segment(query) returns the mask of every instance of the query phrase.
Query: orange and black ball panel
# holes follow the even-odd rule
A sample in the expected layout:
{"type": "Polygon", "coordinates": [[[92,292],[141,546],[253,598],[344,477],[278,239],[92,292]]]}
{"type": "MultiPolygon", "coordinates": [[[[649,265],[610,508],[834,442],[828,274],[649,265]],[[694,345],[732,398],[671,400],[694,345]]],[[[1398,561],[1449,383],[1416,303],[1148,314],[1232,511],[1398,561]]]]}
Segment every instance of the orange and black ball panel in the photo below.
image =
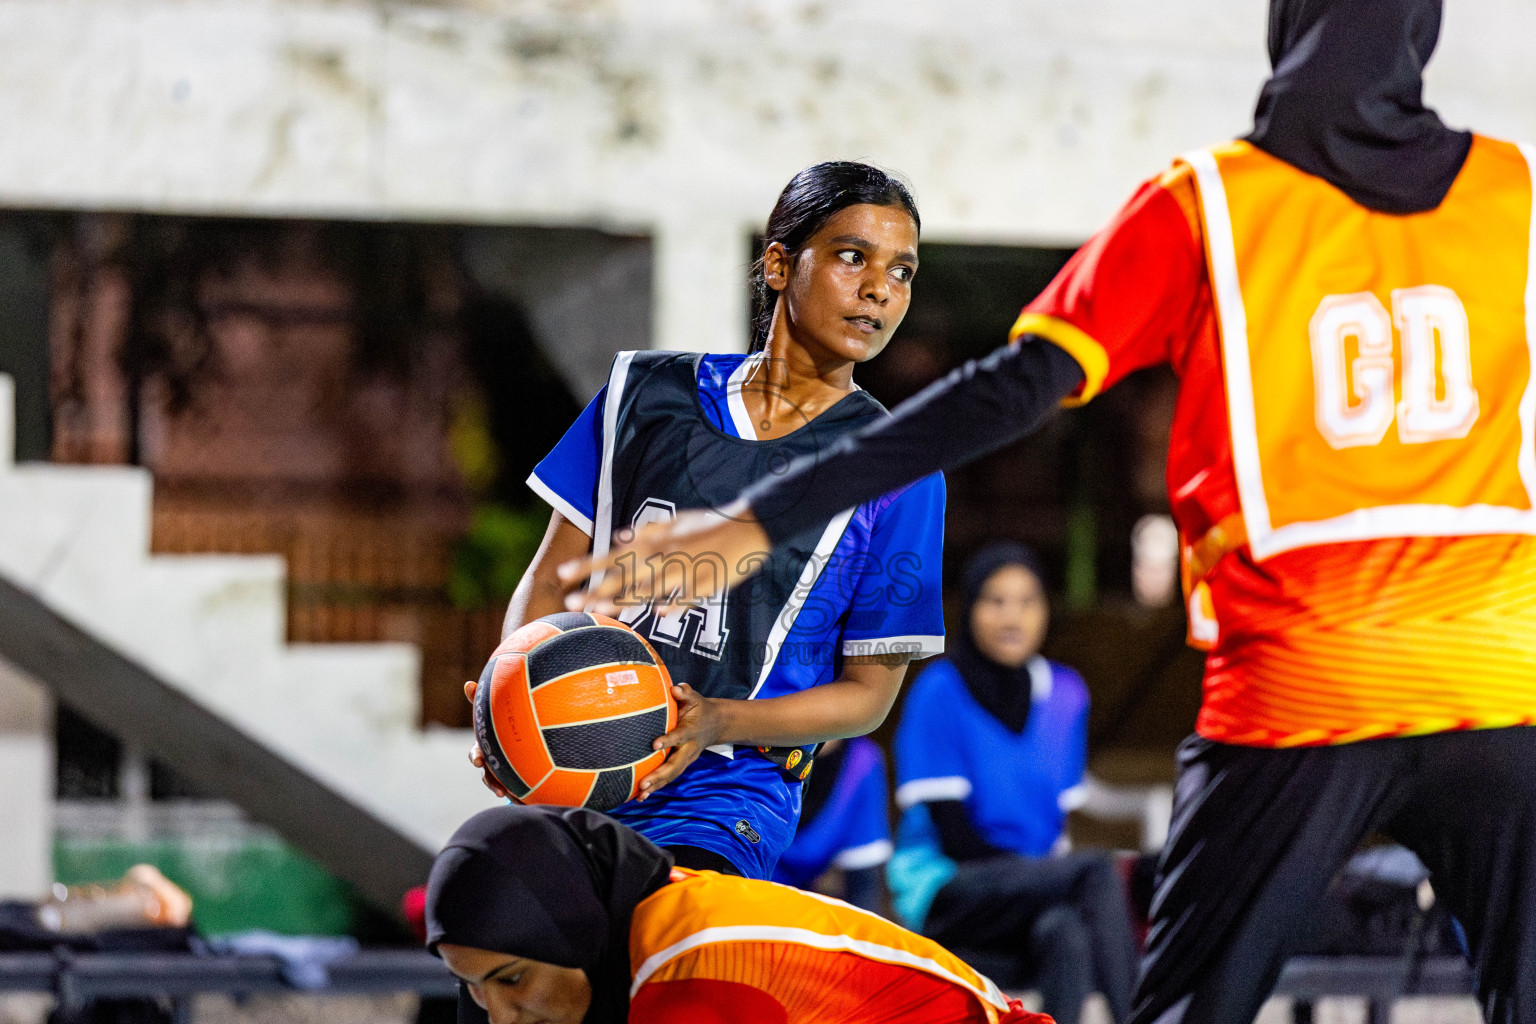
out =
{"type": "Polygon", "coordinates": [[[530,687],[537,688],[571,673],[595,669],[601,666],[632,665],[655,665],[655,659],[648,646],[638,635],[624,628],[596,625],[563,632],[540,643],[528,652],[528,674],[530,687]]]}
{"type": "Polygon", "coordinates": [[[641,636],[614,619],[585,613],[562,613],[531,622],[509,636],[492,657],[476,695],[475,728],[489,768],[514,796],[527,802],[609,809],[634,797],[638,780],[661,763],[665,755],[650,748],[653,741],[676,724],[676,707],[667,670],[641,636]]]}
{"type": "Polygon", "coordinates": [[[563,632],[569,630],[594,625],[614,623],[616,621],[604,616],[600,616],[584,612],[561,612],[545,616],[535,621],[548,624],[563,632]]]}
{"type": "MultiPolygon", "coordinates": [[[[497,690],[498,675],[504,677],[520,670],[524,655],[518,654],[499,654],[492,657],[482,672],[475,697],[473,712],[474,731],[486,765],[496,779],[519,801],[529,793],[531,786],[511,764],[503,747],[499,733],[507,730],[511,716],[504,717],[501,729],[497,727],[491,699],[497,690]]],[[[529,707],[527,731],[516,729],[517,736],[526,743],[536,731],[529,707]]],[[[514,683],[503,688],[514,689],[514,683]]]]}

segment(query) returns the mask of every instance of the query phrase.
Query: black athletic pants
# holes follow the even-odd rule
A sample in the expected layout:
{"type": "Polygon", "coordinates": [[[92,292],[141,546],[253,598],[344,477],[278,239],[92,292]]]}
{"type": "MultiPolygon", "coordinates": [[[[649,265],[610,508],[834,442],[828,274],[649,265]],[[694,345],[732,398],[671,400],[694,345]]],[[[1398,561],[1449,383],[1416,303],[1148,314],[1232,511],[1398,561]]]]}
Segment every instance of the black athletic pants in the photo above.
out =
{"type": "Polygon", "coordinates": [[[1043,1010],[1061,1024],[1076,1024],[1086,995],[1098,989],[1107,997],[1115,1022],[1126,1022],[1135,967],[1135,950],[1124,886],[1111,861],[1103,854],[1087,853],[1040,859],[1005,856],[960,864],[955,876],[937,893],[924,924],[924,933],[964,957],[972,953],[976,961],[1000,975],[993,979],[1004,985],[1031,983],[1042,993],[1043,1010]],[[1007,957],[994,967],[995,954],[1007,957]]]}
{"type": "Polygon", "coordinates": [[[1172,830],[1160,860],[1147,946],[1133,1010],[1133,1024],[1250,1024],[1273,987],[1285,961],[1310,936],[1325,887],[1368,834],[1382,831],[1415,852],[1429,869],[1435,892],[1466,928],[1484,1018],[1492,1024],[1536,1021],[1536,728],[1502,728],[1284,750],[1236,747],[1192,737],[1181,746],[1172,830]]]}
{"type": "Polygon", "coordinates": [[[664,846],[664,849],[674,856],[674,864],[678,867],[693,870],[709,870],[730,875],[741,876],[742,872],[732,862],[717,852],[698,847],[683,845],[664,846]]]}

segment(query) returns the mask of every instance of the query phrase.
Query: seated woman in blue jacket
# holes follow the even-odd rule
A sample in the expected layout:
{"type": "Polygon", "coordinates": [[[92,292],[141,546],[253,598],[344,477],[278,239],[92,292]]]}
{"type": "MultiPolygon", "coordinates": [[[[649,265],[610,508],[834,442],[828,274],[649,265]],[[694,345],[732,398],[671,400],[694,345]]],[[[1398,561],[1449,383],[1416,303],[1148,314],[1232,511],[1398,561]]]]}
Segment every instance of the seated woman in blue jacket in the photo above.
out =
{"type": "Polygon", "coordinates": [[[1043,1010],[1062,1024],[1076,1024],[1084,998],[1094,989],[1104,993],[1116,1022],[1127,1020],[1136,954],[1124,888],[1110,860],[1102,853],[1065,853],[1064,822],[1084,788],[1089,698],[1081,677],[1068,667],[1050,662],[1038,654],[1049,618],[1037,557],[1028,548],[1012,543],[987,546],[972,559],[964,576],[965,611],[949,655],[926,669],[911,688],[896,736],[897,804],[903,813],[888,874],[898,914],[908,926],[963,952],[986,957],[990,973],[1003,986],[1031,984],[1042,992],[1043,1010]]]}
{"type": "Polygon", "coordinates": [[[792,843],[777,863],[772,880],[807,890],[823,875],[834,867],[842,872],[842,898],[853,905],[878,913],[883,912],[882,869],[893,852],[888,814],[885,760],[878,746],[865,736],[831,741],[822,746],[806,786],[799,826],[792,843]]]}

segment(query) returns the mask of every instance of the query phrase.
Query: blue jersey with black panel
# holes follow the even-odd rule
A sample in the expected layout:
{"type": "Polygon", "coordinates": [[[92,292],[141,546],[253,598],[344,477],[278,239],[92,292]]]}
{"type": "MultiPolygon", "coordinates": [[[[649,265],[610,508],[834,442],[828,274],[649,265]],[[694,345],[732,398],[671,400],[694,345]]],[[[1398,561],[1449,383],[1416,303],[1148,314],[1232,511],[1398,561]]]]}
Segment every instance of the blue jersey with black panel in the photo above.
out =
{"type": "MultiPolygon", "coordinates": [[[[659,619],[645,608],[627,609],[624,618],[651,641],[675,677],[708,695],[744,698],[779,696],[833,680],[844,657],[903,652],[920,658],[942,651],[941,563],[944,497],[943,477],[936,475],[852,510],[775,553],[768,568],[718,604],[659,619]]],[[[529,478],[529,485],[605,550],[611,530],[730,500],[753,479],[801,453],[814,452],[884,413],[870,397],[858,391],[786,438],[759,442],[740,394],[757,357],[626,352],[606,386],[529,478]]],[[[773,750],[720,747],[705,753],[674,782],[644,802],[621,805],[614,815],[663,845],[694,845],[720,852],[749,875],[765,878],[794,833],[800,802],[798,775],[808,767],[811,749],[773,750]]]]}

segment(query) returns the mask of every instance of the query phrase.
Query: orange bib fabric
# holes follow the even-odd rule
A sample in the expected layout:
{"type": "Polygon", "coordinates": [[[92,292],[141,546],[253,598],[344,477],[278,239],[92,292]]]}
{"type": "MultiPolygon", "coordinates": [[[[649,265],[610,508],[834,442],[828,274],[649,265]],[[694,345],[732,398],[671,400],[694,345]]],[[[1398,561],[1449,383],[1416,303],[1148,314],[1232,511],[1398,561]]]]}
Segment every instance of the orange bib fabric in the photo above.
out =
{"type": "Polygon", "coordinates": [[[949,1020],[995,1023],[1022,1020],[1048,1024],[1049,1019],[1027,1014],[1001,994],[993,983],[937,944],[875,915],[838,901],[770,882],[677,869],[673,881],[638,905],[631,928],[632,1007],[663,1006],[677,982],[751,988],[754,999],[783,1009],[763,1018],[823,1022],[949,1020]],[[951,1005],[947,1014],[933,1017],[933,1001],[951,1005]]]}
{"type": "Polygon", "coordinates": [[[1532,174],[1536,152],[1479,136],[1446,199],[1437,210],[1403,217],[1366,210],[1331,186],[1241,142],[1191,154],[1217,320],[1234,470],[1247,549],[1222,561],[1195,594],[1221,634],[1208,667],[1200,732],[1228,742],[1281,746],[1536,722],[1536,389],[1533,385],[1532,174]]]}
{"type": "Polygon", "coordinates": [[[1250,548],[1258,559],[1310,544],[1388,537],[1536,533],[1536,397],[1527,306],[1531,247],[1531,171],[1516,145],[1477,137],[1462,172],[1439,209],[1411,216],[1384,216],[1365,209],[1322,180],[1305,174],[1243,142],[1190,156],[1200,191],[1218,314],[1236,474],[1250,548]]]}

